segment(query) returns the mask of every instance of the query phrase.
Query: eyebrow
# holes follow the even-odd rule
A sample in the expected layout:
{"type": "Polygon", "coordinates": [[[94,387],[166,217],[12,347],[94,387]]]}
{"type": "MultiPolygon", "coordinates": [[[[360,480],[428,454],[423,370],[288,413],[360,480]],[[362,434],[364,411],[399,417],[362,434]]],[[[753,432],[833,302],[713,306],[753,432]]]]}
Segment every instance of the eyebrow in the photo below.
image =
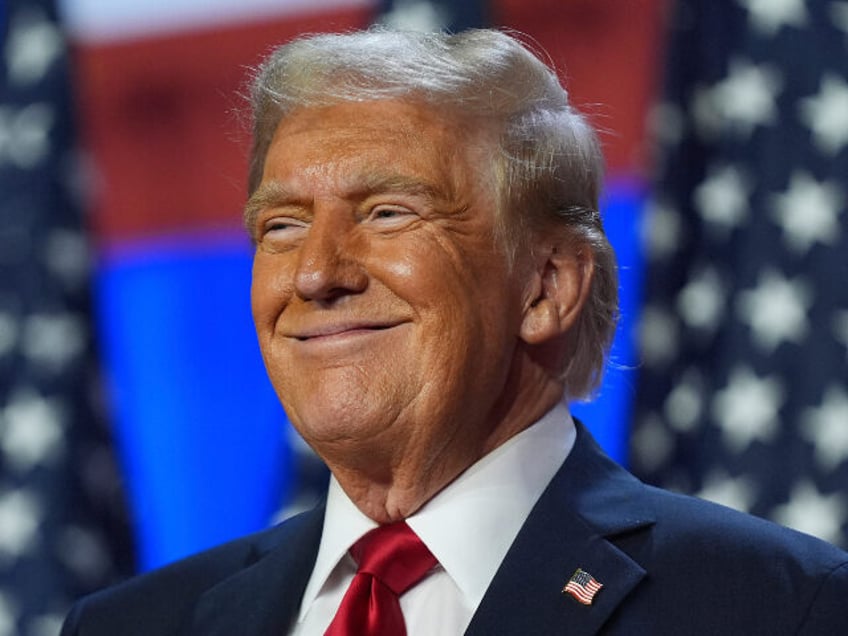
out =
{"type": "Polygon", "coordinates": [[[271,181],[260,185],[249,198],[244,209],[244,222],[245,226],[249,231],[253,226],[257,216],[261,211],[270,207],[275,207],[283,205],[296,199],[293,192],[280,183],[275,181],[271,181]]]}
{"type": "Polygon", "coordinates": [[[365,184],[360,194],[364,195],[378,193],[401,193],[419,196],[434,200],[439,200],[447,198],[449,193],[444,188],[422,180],[418,178],[395,174],[383,174],[376,172],[365,177],[365,184]]]}
{"type": "MultiPolygon", "coordinates": [[[[414,177],[379,171],[375,171],[366,175],[359,186],[349,191],[347,195],[353,198],[363,199],[376,193],[400,193],[423,197],[432,201],[446,201],[451,199],[452,190],[451,186],[441,187],[414,177]]],[[[301,202],[302,198],[278,181],[271,181],[261,185],[249,198],[244,208],[244,222],[246,228],[251,229],[258,215],[262,210],[301,202]]]]}

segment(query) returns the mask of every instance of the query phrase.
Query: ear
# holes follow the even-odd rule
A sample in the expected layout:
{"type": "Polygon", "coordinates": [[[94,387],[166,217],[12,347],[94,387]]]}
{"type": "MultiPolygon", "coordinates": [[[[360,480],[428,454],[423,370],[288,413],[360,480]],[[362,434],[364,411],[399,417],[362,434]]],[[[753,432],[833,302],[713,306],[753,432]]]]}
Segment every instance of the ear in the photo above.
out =
{"type": "Polygon", "coordinates": [[[532,345],[544,343],[568,332],[576,322],[587,300],[594,271],[594,260],[591,250],[587,245],[563,241],[550,247],[537,264],[529,290],[528,298],[519,334],[522,340],[532,345]]]}

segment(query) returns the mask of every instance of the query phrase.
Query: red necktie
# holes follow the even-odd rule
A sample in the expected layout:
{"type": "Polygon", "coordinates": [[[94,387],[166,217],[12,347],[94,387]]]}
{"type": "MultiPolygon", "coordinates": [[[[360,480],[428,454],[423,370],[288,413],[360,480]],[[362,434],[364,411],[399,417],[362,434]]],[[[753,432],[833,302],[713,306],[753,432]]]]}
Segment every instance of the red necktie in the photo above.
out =
{"type": "Polygon", "coordinates": [[[437,564],[437,560],[405,522],[398,522],[376,528],[365,535],[349,550],[358,565],[358,569],[325,636],[405,636],[406,632],[404,620],[399,603],[399,596],[421,580],[437,564]]]}

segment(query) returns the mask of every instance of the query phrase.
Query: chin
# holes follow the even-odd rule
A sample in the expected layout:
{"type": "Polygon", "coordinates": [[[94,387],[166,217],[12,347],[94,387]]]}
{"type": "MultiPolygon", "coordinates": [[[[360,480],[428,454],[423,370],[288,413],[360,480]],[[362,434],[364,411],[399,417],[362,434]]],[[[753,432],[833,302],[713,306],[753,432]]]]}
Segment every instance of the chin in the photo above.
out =
{"type": "Polygon", "coordinates": [[[310,445],[366,440],[377,435],[389,428],[392,421],[390,408],[376,405],[372,402],[367,406],[361,393],[355,398],[343,399],[337,393],[331,396],[317,395],[299,407],[289,406],[285,409],[293,425],[310,445]]]}

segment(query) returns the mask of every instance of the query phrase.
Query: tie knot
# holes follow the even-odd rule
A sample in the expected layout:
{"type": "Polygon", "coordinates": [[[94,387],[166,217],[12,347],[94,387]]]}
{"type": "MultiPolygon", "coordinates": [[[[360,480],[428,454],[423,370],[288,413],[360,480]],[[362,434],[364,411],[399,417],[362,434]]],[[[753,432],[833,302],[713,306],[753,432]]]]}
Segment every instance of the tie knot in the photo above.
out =
{"type": "Polygon", "coordinates": [[[437,560],[410,527],[404,521],[378,527],[372,530],[355,543],[350,552],[358,566],[358,572],[370,574],[381,581],[397,595],[402,594],[422,579],[437,564],[437,560]]]}

